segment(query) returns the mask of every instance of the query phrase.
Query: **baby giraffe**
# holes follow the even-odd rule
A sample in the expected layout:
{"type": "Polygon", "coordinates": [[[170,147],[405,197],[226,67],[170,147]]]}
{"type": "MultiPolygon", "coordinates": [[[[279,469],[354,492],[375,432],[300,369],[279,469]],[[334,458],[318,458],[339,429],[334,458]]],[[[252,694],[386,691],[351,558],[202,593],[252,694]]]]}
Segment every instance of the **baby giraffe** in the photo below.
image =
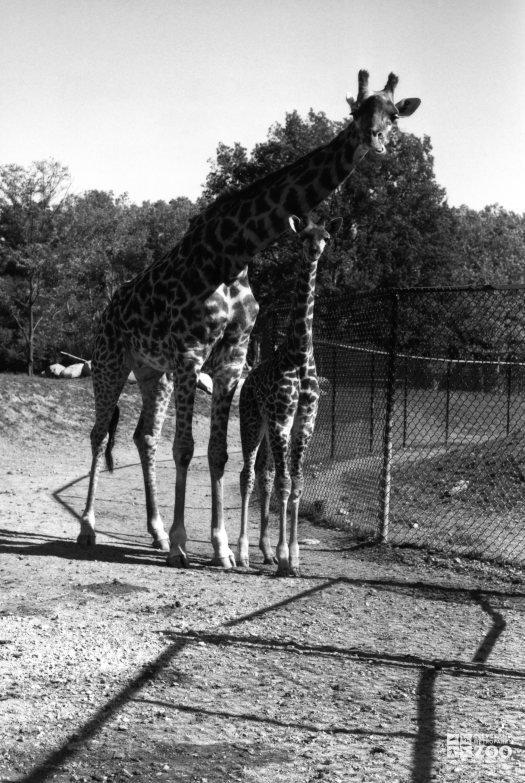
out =
{"type": "Polygon", "coordinates": [[[326,226],[322,222],[315,224],[310,217],[306,226],[299,234],[300,220],[293,215],[289,220],[291,229],[298,234],[303,246],[303,255],[297,280],[288,328],[284,339],[272,357],[254,368],[248,376],[241,390],[239,404],[241,440],[244,464],[240,477],[242,504],[241,528],[238,543],[238,555],[241,566],[249,567],[248,510],[257,472],[261,513],[259,546],[263,553],[265,563],[278,563],[277,574],[281,576],[299,576],[298,518],[299,504],[303,489],[303,464],[309,442],[313,434],[319,395],[319,387],[314,359],[312,331],[317,264],[327,242],[339,229],[342,221],[337,217],[326,226]],[[269,515],[270,497],[274,481],[280,504],[280,532],[275,559],[269,540],[269,515]],[[292,497],[289,545],[287,541],[287,509],[290,493],[292,497]]]}

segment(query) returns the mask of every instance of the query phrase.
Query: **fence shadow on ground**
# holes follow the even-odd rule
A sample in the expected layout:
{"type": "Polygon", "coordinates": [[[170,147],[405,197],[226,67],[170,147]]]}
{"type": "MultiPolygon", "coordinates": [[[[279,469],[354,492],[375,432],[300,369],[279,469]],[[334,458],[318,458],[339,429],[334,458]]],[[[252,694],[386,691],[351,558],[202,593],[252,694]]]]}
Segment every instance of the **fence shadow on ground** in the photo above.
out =
{"type": "MultiPolygon", "coordinates": [[[[55,775],[56,769],[75,756],[77,745],[90,739],[130,701],[149,701],[139,695],[142,687],[162,673],[188,645],[205,643],[219,648],[227,644],[263,651],[278,648],[290,655],[300,654],[314,657],[332,655],[341,659],[365,661],[379,667],[409,667],[420,671],[419,682],[416,693],[417,728],[414,732],[372,731],[349,726],[339,728],[340,733],[356,736],[382,735],[393,738],[397,736],[413,741],[411,783],[430,783],[434,778],[434,765],[437,742],[446,739],[438,731],[436,717],[435,690],[437,679],[451,673],[454,677],[502,676],[525,681],[525,670],[488,665],[488,660],[498,639],[505,627],[504,617],[492,607],[490,597],[523,597],[523,593],[507,593],[500,591],[459,590],[430,583],[426,584],[376,580],[356,580],[340,577],[323,582],[292,597],[226,622],[210,632],[165,632],[172,642],[159,656],[141,669],[135,677],[99,710],[66,742],[23,778],[19,783],[43,783],[55,775]],[[491,627],[478,647],[471,662],[428,658],[338,647],[331,645],[315,645],[264,636],[244,636],[231,631],[254,618],[260,618],[284,607],[292,607],[298,601],[324,591],[328,591],[341,584],[382,586],[384,590],[397,589],[427,592],[431,595],[462,593],[461,600],[469,598],[478,604],[491,619],[491,627]]],[[[175,710],[197,712],[204,717],[211,715],[281,725],[311,732],[326,731],[308,723],[283,723],[254,713],[236,714],[227,710],[202,708],[162,701],[162,706],[175,710]]],[[[523,745],[514,745],[513,749],[524,749],[523,745]]]]}

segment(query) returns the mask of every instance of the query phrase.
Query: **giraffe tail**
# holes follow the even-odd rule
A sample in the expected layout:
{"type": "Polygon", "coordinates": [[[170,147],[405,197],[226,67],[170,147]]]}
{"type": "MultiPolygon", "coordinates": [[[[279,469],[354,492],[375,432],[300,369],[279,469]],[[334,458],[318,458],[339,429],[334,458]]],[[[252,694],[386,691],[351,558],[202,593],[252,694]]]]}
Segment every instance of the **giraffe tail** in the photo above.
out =
{"type": "Polygon", "coordinates": [[[106,447],[105,454],[106,464],[109,471],[113,473],[114,465],[112,451],[115,441],[115,437],[120,415],[118,404],[113,412],[108,431],[109,435],[108,441],[106,447]]]}

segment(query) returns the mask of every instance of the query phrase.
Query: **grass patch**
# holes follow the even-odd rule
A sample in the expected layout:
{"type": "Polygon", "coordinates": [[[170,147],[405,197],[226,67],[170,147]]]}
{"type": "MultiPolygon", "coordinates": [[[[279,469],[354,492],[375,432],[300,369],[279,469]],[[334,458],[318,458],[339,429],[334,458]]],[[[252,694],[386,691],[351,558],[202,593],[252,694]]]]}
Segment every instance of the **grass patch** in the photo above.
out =
{"type": "MultiPolygon", "coordinates": [[[[444,391],[408,389],[406,397],[398,390],[392,428],[393,451],[391,484],[389,541],[496,559],[525,563],[525,532],[522,521],[525,515],[525,397],[516,394],[509,400],[500,393],[454,392],[450,396],[447,420],[444,391]]],[[[372,406],[369,388],[338,388],[334,399],[328,394],[322,398],[315,433],[307,459],[303,509],[313,516],[336,527],[346,529],[356,539],[364,534],[377,535],[379,526],[383,448],[384,407],[379,389],[372,406]]]]}

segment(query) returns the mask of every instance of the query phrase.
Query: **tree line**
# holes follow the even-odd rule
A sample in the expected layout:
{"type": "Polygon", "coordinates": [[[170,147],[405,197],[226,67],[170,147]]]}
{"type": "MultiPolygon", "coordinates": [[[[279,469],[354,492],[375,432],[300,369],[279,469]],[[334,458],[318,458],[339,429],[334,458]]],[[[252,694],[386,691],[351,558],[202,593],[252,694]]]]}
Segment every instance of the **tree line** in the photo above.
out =
{"type": "MultiPolygon", "coordinates": [[[[333,137],[344,125],[312,110],[304,118],[294,111],[270,128],[266,139],[249,151],[240,144],[219,144],[198,201],[179,196],[167,201],[132,203],[127,196],[96,190],[72,195],[68,167],[52,160],[36,162],[26,168],[14,164],[0,166],[0,370],[40,371],[45,364],[56,361],[60,350],[89,359],[97,320],[116,288],[173,247],[186,231],[191,218],[225,190],[240,188],[285,165],[333,137]]],[[[448,206],[445,190],[436,182],[430,138],[395,132],[390,143],[394,153],[381,160],[366,158],[346,182],[320,208],[317,217],[342,217],[344,226],[325,252],[318,272],[317,297],[324,299],[344,297],[357,291],[420,286],[524,284],[525,217],[491,204],[480,211],[448,206]]],[[[249,277],[263,314],[268,307],[286,306],[295,275],[298,248],[287,236],[252,260],[249,277]]]]}

